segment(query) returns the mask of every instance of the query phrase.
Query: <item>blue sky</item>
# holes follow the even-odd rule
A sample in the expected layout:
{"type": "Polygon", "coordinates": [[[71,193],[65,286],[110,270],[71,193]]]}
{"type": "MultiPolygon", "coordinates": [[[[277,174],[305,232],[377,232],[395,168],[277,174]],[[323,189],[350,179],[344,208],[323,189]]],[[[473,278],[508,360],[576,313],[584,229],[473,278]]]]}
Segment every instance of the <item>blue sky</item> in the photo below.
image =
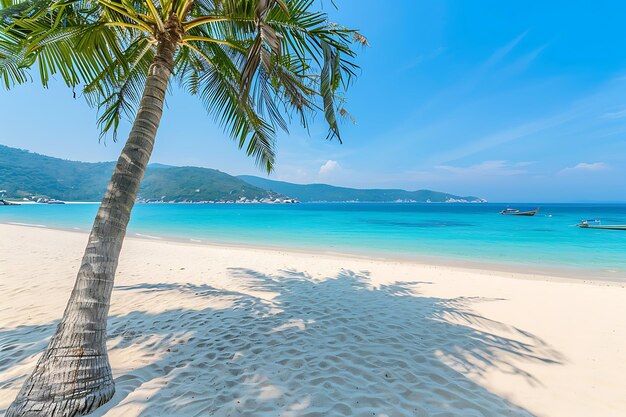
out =
{"type": "MultiPolygon", "coordinates": [[[[418,189],[425,188],[484,197],[492,201],[626,201],[626,2],[618,1],[443,1],[397,0],[385,3],[353,0],[337,1],[340,10],[334,11],[327,0],[325,6],[336,21],[361,30],[372,44],[360,54],[361,75],[350,91],[348,106],[358,125],[343,125],[344,145],[324,140],[326,132],[320,118],[308,134],[294,126],[289,136],[281,135],[276,170],[270,178],[301,183],[322,182],[344,186],[418,189]]],[[[46,90],[35,84],[0,92],[1,143],[59,157],[89,161],[116,160],[122,143],[99,143],[95,125],[96,113],[59,83],[46,90]]],[[[206,114],[196,99],[174,89],[164,116],[152,162],[216,168],[229,173],[263,175],[221,131],[206,114]]]]}

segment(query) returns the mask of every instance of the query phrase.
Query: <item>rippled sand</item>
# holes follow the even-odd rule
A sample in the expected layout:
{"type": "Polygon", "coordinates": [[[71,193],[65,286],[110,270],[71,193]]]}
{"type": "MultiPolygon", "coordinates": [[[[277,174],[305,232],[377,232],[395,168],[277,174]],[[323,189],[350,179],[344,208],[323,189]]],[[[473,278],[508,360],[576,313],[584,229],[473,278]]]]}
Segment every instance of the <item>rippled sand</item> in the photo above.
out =
{"type": "MultiPolygon", "coordinates": [[[[626,290],[618,285],[475,271],[384,261],[251,249],[215,247],[129,238],[125,246],[113,296],[108,343],[117,389],[115,397],[92,416],[309,416],[626,416],[626,290]]],[[[86,238],[86,234],[0,225],[0,365],[0,415],[6,409],[53,331],[69,294],[86,238]]]]}

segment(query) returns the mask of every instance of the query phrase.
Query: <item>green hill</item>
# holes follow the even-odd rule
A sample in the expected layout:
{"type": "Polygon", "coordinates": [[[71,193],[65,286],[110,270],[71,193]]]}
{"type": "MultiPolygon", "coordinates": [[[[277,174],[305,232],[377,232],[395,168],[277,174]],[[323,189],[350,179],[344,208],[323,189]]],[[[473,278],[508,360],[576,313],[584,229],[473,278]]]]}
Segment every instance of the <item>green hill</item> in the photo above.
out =
{"type": "MultiPolygon", "coordinates": [[[[67,201],[100,201],[105,193],[106,186],[114,167],[114,162],[94,163],[76,162],[42,155],[0,145],[0,189],[7,198],[20,198],[34,196],[52,198],[67,201]]],[[[175,167],[159,164],[149,165],[138,198],[145,200],[186,201],[227,201],[273,199],[280,196],[247,183],[238,178],[213,169],[190,167],[175,167]]]]}
{"type": "MultiPolygon", "coordinates": [[[[184,201],[197,202],[282,200],[288,197],[304,202],[322,201],[331,202],[392,202],[396,201],[435,202],[482,202],[478,197],[462,197],[450,194],[426,190],[410,191],[395,189],[356,189],[319,184],[301,185],[270,180],[253,176],[232,176],[214,169],[194,167],[177,167],[160,164],[150,164],[139,192],[139,201],[184,201]]],[[[44,197],[67,201],[100,201],[114,167],[114,162],[90,163],[65,160],[46,156],[23,150],[0,145],[0,197],[14,198],[35,197],[44,197]]]]}
{"type": "Polygon", "coordinates": [[[316,184],[302,185],[270,180],[254,176],[238,176],[243,180],[260,188],[277,192],[297,199],[302,202],[344,202],[348,201],[361,202],[393,202],[397,201],[412,202],[485,202],[481,199],[473,196],[460,196],[428,190],[409,191],[398,189],[358,189],[339,187],[323,184],[316,184]]]}
{"type": "Polygon", "coordinates": [[[30,196],[38,196],[47,197],[69,201],[98,201],[102,199],[108,179],[113,171],[114,162],[98,163],[87,163],[71,161],[46,156],[0,145],[0,190],[4,190],[7,197],[20,198],[30,196]]]}
{"type": "Polygon", "coordinates": [[[236,177],[212,169],[193,167],[166,167],[162,165],[154,168],[149,166],[143,181],[139,196],[144,199],[153,199],[169,201],[173,200],[178,201],[236,201],[242,199],[250,200],[279,197],[278,193],[272,193],[249,184],[236,177]]]}

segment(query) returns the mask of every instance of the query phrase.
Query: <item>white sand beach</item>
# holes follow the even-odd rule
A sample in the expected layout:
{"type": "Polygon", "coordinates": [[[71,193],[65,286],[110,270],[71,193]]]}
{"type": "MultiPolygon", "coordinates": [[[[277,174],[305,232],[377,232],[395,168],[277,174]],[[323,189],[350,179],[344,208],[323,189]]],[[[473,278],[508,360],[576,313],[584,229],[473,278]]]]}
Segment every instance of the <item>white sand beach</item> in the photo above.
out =
{"type": "MultiPolygon", "coordinates": [[[[512,274],[401,262],[251,248],[224,247],[128,237],[122,252],[110,314],[108,346],[117,389],[114,398],[92,415],[112,417],[159,416],[281,416],[285,417],[344,416],[484,416],[617,417],[626,415],[626,288],[618,283],[512,274]]],[[[0,415],[6,410],[52,334],[71,290],[87,237],[84,233],[0,224],[0,415]]]]}

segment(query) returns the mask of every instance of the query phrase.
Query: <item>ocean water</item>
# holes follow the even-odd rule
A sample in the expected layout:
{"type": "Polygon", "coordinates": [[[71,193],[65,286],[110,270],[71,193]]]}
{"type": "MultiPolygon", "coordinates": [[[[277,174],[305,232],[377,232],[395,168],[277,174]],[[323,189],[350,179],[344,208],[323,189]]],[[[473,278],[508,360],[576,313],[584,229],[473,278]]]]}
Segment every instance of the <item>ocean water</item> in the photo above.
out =
{"type": "MultiPolygon", "coordinates": [[[[626,277],[626,231],[586,230],[573,226],[582,219],[600,219],[605,223],[626,224],[626,205],[543,204],[535,217],[502,216],[497,213],[508,206],[500,204],[355,204],[309,204],[280,205],[176,204],[139,204],[135,206],[129,228],[129,234],[157,238],[174,238],[202,242],[213,242],[308,249],[394,258],[507,265],[529,269],[558,268],[626,277]]],[[[21,223],[57,228],[89,230],[97,209],[97,204],[67,204],[63,205],[28,205],[0,207],[0,223],[21,223]]],[[[536,204],[514,205],[521,209],[534,209],[536,204]]]]}

